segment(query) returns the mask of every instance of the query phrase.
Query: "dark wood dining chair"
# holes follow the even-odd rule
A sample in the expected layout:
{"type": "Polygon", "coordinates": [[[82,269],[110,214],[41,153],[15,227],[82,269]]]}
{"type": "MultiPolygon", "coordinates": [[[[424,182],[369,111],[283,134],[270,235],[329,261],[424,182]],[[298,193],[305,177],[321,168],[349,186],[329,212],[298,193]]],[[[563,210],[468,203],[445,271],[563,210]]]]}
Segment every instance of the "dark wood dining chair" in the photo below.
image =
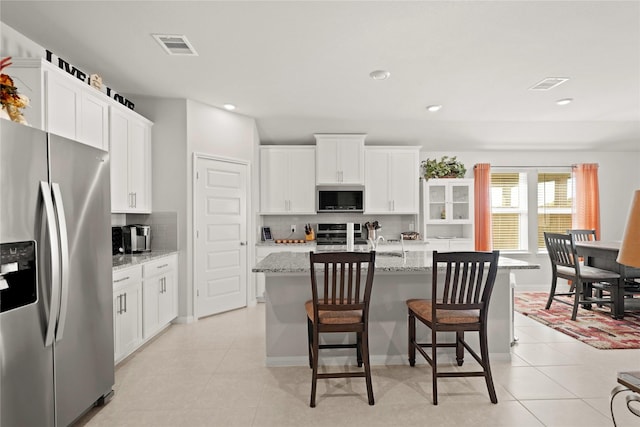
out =
{"type": "Polygon", "coordinates": [[[438,405],[437,379],[445,377],[484,377],[492,404],[498,403],[490,367],[487,336],[487,319],[489,304],[497,273],[499,251],[487,252],[456,252],[440,253],[433,251],[433,268],[431,292],[432,299],[411,299],[406,301],[408,309],[408,349],[410,366],[415,366],[416,349],[432,367],[433,404],[438,405]],[[465,348],[481,366],[482,371],[438,371],[436,349],[441,347],[455,347],[458,367],[463,365],[465,348]],[[416,319],[431,329],[431,343],[418,343],[416,339],[416,319]],[[469,331],[479,332],[480,356],[465,341],[464,333],[469,331]],[[455,342],[438,342],[436,333],[444,331],[455,332],[455,342]],[[430,356],[423,348],[431,348],[430,356]]]}
{"type": "Polygon", "coordinates": [[[552,268],[552,279],[551,288],[545,309],[549,309],[553,301],[573,305],[571,320],[576,320],[578,305],[589,307],[594,303],[600,305],[610,305],[613,313],[614,302],[616,295],[619,290],[618,283],[620,275],[614,272],[583,265],[579,261],[575,245],[575,238],[572,234],[549,233],[545,232],[544,237],[552,268]],[[575,286],[574,291],[560,292],[556,290],[558,278],[571,280],[575,286]],[[609,292],[609,296],[591,297],[591,287],[605,289],[609,292]],[[559,298],[561,296],[570,296],[574,298],[572,302],[559,298]]]}
{"type": "Polygon", "coordinates": [[[587,241],[594,241],[598,240],[597,238],[596,229],[568,229],[566,233],[574,236],[574,242],[587,241]]]}
{"type": "MultiPolygon", "coordinates": [[[[568,234],[574,236],[574,241],[577,242],[594,241],[598,240],[597,238],[596,229],[570,229],[565,232],[568,234]]],[[[572,281],[570,284],[570,288],[569,292],[573,292],[575,288],[575,285],[572,281]]],[[[596,297],[602,297],[602,290],[596,290],[596,297]]]]}
{"type": "Polygon", "coordinates": [[[313,371],[310,406],[315,407],[317,379],[365,377],[369,404],[374,406],[374,400],[369,357],[368,324],[369,306],[375,270],[375,251],[362,253],[354,252],[344,252],[310,253],[312,300],[305,302],[305,308],[307,313],[309,362],[313,371]],[[318,373],[319,349],[355,348],[358,367],[365,366],[362,372],[336,372],[318,373]],[[320,333],[356,333],[356,342],[352,344],[320,344],[320,333]],[[319,281],[317,275],[321,276],[319,281]]]}

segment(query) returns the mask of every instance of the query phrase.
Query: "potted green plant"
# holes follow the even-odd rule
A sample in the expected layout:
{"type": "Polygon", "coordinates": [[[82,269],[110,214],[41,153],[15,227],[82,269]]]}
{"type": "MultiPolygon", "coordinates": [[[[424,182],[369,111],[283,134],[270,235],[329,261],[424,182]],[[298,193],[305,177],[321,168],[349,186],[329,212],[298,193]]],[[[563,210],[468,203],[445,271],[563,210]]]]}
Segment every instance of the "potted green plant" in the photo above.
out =
{"type": "Polygon", "coordinates": [[[456,155],[450,158],[447,156],[443,156],[439,161],[436,159],[427,159],[421,162],[421,166],[423,170],[424,179],[428,180],[432,178],[464,178],[466,171],[464,164],[457,160],[456,155]]]}

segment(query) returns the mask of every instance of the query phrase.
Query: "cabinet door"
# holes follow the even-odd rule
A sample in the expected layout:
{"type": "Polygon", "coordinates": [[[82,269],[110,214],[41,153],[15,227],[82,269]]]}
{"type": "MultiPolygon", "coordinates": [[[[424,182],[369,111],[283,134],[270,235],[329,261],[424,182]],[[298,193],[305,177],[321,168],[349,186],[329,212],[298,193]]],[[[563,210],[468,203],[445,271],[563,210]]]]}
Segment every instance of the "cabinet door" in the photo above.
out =
{"type": "Polygon", "coordinates": [[[426,193],[426,201],[425,205],[426,217],[426,221],[430,223],[445,223],[447,219],[446,201],[447,189],[446,183],[442,182],[436,184],[427,182],[426,193]]]}
{"type": "Polygon", "coordinates": [[[260,172],[261,176],[260,185],[260,201],[261,213],[285,213],[288,204],[287,200],[288,176],[287,171],[289,158],[286,150],[279,148],[262,148],[260,154],[260,172]]]}
{"type": "Polygon", "coordinates": [[[331,139],[329,140],[318,140],[316,144],[316,185],[335,184],[340,183],[340,179],[338,169],[338,144],[336,140],[331,139]]]}
{"type": "Polygon", "coordinates": [[[388,154],[386,150],[372,149],[365,151],[366,171],[366,175],[365,186],[366,190],[365,197],[365,213],[391,213],[391,202],[389,198],[390,186],[389,181],[390,177],[389,173],[388,154]]]}
{"type": "Polygon", "coordinates": [[[123,286],[114,296],[115,330],[117,331],[115,334],[117,340],[115,344],[115,358],[116,362],[127,356],[138,346],[142,339],[142,321],[141,323],[142,306],[141,283],[134,283],[134,284],[123,286]]]}
{"type": "Polygon", "coordinates": [[[339,140],[337,161],[339,169],[340,181],[341,184],[356,184],[360,185],[364,184],[364,140],[339,140]]]}
{"type": "Polygon", "coordinates": [[[159,319],[159,325],[163,326],[171,322],[177,315],[175,308],[177,307],[176,303],[176,285],[174,272],[172,271],[163,276],[163,286],[162,291],[159,295],[158,307],[159,319]]]}
{"type": "Polygon", "coordinates": [[[472,203],[473,197],[472,192],[473,190],[469,183],[462,183],[452,182],[450,185],[450,211],[451,213],[449,217],[452,222],[469,223],[472,219],[472,203]]]}
{"type": "Polygon", "coordinates": [[[113,107],[110,111],[110,155],[111,189],[111,212],[126,212],[131,208],[132,198],[128,189],[128,150],[129,130],[127,118],[113,107]]]}
{"type": "Polygon", "coordinates": [[[159,314],[159,303],[163,289],[163,284],[164,276],[156,276],[152,278],[145,278],[143,284],[143,339],[147,339],[155,334],[160,327],[159,314]]]}
{"type": "Polygon", "coordinates": [[[291,149],[289,155],[288,179],[287,177],[288,189],[288,213],[305,214],[315,215],[316,211],[315,202],[315,151],[312,146],[308,148],[291,149]]]}
{"type": "Polygon", "coordinates": [[[106,101],[91,93],[94,89],[88,88],[82,91],[81,98],[80,121],[80,133],[79,140],[84,143],[103,150],[109,150],[109,107],[106,101]]]}
{"type": "Polygon", "coordinates": [[[80,127],[78,119],[79,115],[81,98],[79,87],[73,84],[74,82],[64,76],[57,75],[49,71],[47,74],[47,89],[46,104],[47,130],[52,133],[75,140],[78,136],[80,127]]]}
{"type": "Polygon", "coordinates": [[[151,154],[150,149],[148,127],[145,123],[130,118],[129,123],[128,158],[128,188],[130,193],[132,193],[132,207],[131,212],[139,212],[141,213],[150,212],[150,182],[151,178],[150,163],[150,158],[151,154]]]}
{"type": "Polygon", "coordinates": [[[419,210],[419,177],[418,173],[419,155],[417,151],[399,151],[397,152],[391,152],[388,158],[389,180],[389,197],[391,201],[391,209],[393,213],[402,214],[417,214],[419,210]]]}

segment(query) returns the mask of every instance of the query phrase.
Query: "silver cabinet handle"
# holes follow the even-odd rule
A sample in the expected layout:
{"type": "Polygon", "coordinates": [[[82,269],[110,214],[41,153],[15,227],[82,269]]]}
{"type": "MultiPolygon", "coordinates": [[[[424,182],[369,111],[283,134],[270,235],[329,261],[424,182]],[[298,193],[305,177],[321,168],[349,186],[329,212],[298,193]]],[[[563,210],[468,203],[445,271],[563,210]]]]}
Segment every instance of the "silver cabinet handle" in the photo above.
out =
{"type": "Polygon", "coordinates": [[[56,210],[60,242],[61,262],[61,298],[60,311],[58,323],[56,330],[56,342],[62,339],[65,326],[68,308],[69,294],[69,256],[68,235],[64,207],[60,187],[58,183],[52,183],[54,207],[56,210]]]}
{"type": "Polygon", "coordinates": [[[59,313],[60,305],[59,303],[61,288],[59,243],[52,198],[51,190],[47,181],[41,181],[40,186],[43,202],[46,221],[46,225],[50,243],[49,252],[51,267],[51,296],[45,341],[45,347],[52,345],[54,338],[56,322],[59,313]]]}
{"type": "Polygon", "coordinates": [[[125,293],[123,294],[124,298],[124,307],[123,312],[126,313],[127,311],[127,293],[125,293]]]}
{"type": "Polygon", "coordinates": [[[168,267],[168,264],[164,264],[156,267],[158,268],[158,269],[166,267],[168,267]]]}
{"type": "Polygon", "coordinates": [[[112,283],[117,283],[130,279],[130,278],[131,277],[127,276],[120,279],[112,281],[114,282],[112,283]]]}
{"type": "Polygon", "coordinates": [[[122,314],[122,294],[121,294],[117,296],[117,306],[118,304],[117,314],[122,314]]]}
{"type": "Polygon", "coordinates": [[[137,206],[137,192],[135,192],[133,193],[134,197],[134,206],[132,207],[136,208],[137,206]]]}
{"type": "Polygon", "coordinates": [[[247,242],[245,241],[241,241],[240,244],[242,246],[246,246],[247,244],[247,242]]]}

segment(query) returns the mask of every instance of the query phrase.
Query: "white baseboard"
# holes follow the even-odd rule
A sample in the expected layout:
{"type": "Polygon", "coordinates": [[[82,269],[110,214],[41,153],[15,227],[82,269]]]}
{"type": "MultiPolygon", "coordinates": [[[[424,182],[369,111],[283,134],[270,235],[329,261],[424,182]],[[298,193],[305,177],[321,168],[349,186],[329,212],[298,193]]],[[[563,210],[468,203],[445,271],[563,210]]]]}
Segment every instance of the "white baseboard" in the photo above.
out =
{"type": "Polygon", "coordinates": [[[181,324],[187,324],[195,322],[196,320],[194,316],[180,316],[175,319],[174,319],[172,323],[181,324]]]}

